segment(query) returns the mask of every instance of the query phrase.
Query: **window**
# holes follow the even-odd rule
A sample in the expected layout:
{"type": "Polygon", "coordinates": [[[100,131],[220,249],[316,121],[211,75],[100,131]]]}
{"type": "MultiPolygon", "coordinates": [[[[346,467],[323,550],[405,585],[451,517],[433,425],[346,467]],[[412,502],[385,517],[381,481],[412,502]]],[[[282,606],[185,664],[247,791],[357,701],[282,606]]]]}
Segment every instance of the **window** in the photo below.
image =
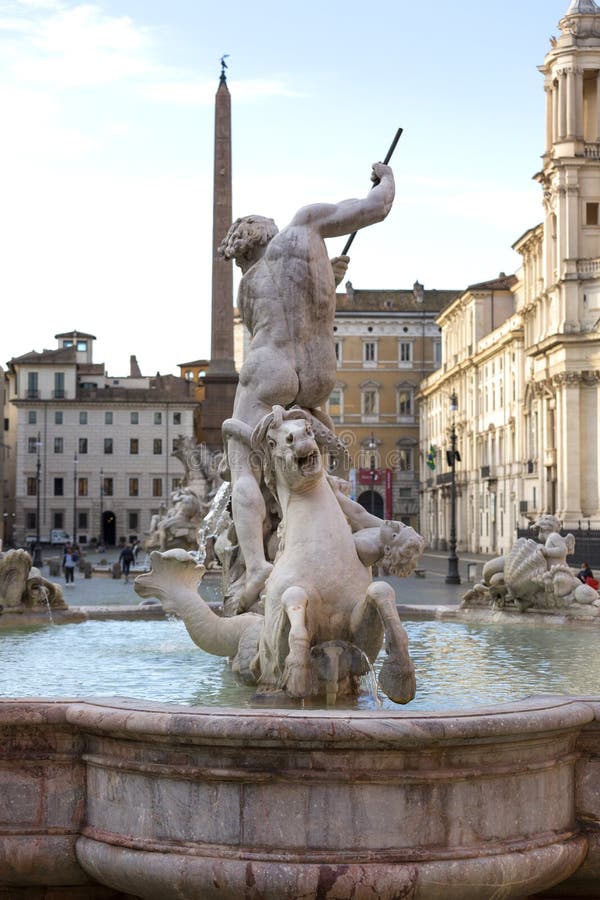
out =
{"type": "Polygon", "coordinates": [[[79,424],[82,425],[87,425],[88,423],[88,415],[87,411],[80,411],[79,416],[79,424]]]}
{"type": "Polygon", "coordinates": [[[88,345],[86,340],[78,340],[77,343],[76,348],[78,352],[83,352],[87,351],[87,349],[88,345]]]}
{"type": "Polygon", "coordinates": [[[54,399],[64,399],[65,395],[65,372],[55,372],[54,375],[54,399]]]}
{"type": "Polygon", "coordinates": [[[162,439],[154,439],[153,442],[153,453],[154,455],[158,455],[162,454],[162,439]]]}
{"type": "Polygon", "coordinates": [[[365,417],[376,417],[378,413],[378,393],[376,389],[372,388],[369,388],[362,391],[362,415],[365,417]]]}
{"type": "Polygon", "coordinates": [[[155,412],[154,415],[154,424],[157,425],[161,425],[162,423],[162,412],[155,412]]]}
{"type": "Polygon", "coordinates": [[[52,527],[56,529],[63,529],[65,524],[64,521],[64,515],[62,511],[54,511],[52,515],[52,521],[53,525],[52,527]]]}
{"type": "Polygon", "coordinates": [[[87,511],[78,511],[78,528],[84,530],[88,530],[88,515],[87,511]]]}
{"type": "Polygon", "coordinates": [[[152,497],[162,497],[162,478],[153,478],[152,485],[152,497]]]}
{"type": "Polygon", "coordinates": [[[88,450],[88,442],[87,438],[79,438],[78,445],[79,450],[79,454],[87,454],[88,450]]]}
{"type": "Polygon", "coordinates": [[[29,372],[27,378],[27,399],[37,399],[39,395],[38,386],[38,372],[29,372]]]}
{"type": "Polygon", "coordinates": [[[600,206],[598,202],[587,202],[586,205],[586,209],[585,224],[588,226],[598,226],[600,223],[599,210],[599,206],[600,206]]]}
{"type": "Polygon", "coordinates": [[[130,511],[128,514],[128,530],[133,531],[137,531],[138,527],[139,518],[137,512],[130,511]]]}
{"type": "Polygon", "coordinates": [[[106,411],[104,415],[104,419],[105,425],[112,425],[113,423],[113,412],[111,411],[106,411]]]}
{"type": "Polygon", "coordinates": [[[172,487],[172,491],[174,491],[178,489],[181,485],[181,478],[172,478],[172,483],[171,481],[172,487]]]}
{"type": "Polygon", "coordinates": [[[104,454],[112,454],[113,452],[113,438],[104,438],[104,454]]]}
{"type": "Polygon", "coordinates": [[[374,342],[363,342],[363,363],[368,364],[374,365],[377,360],[377,344],[374,342]]]}
{"type": "Polygon", "coordinates": [[[335,349],[335,355],[337,364],[341,366],[342,360],[342,341],[335,341],[334,345],[335,349]]]}
{"type": "Polygon", "coordinates": [[[400,342],[400,364],[408,365],[412,363],[412,350],[413,346],[412,342],[406,342],[402,341],[404,342],[400,342]]]}
{"type": "Polygon", "coordinates": [[[61,437],[54,437],[54,453],[61,454],[64,452],[64,439],[61,437]]]}
{"type": "Polygon", "coordinates": [[[136,438],[131,438],[130,441],[130,454],[135,455],[139,454],[139,440],[136,438]]]}
{"type": "Polygon", "coordinates": [[[402,472],[413,471],[413,452],[412,448],[398,448],[398,470],[402,472]]]}
{"type": "Polygon", "coordinates": [[[28,413],[28,424],[35,425],[37,422],[37,412],[34,410],[30,410],[28,413]]]}
{"type": "Polygon", "coordinates": [[[55,411],[54,418],[54,423],[57,425],[62,425],[63,423],[63,412],[61,411],[55,411]]]}
{"type": "Polygon", "coordinates": [[[36,518],[36,512],[26,512],[25,518],[26,530],[32,530],[36,529],[37,525],[36,518]]]}
{"type": "Polygon", "coordinates": [[[137,477],[129,478],[129,496],[135,497],[139,496],[139,480],[137,477]]]}
{"type": "Polygon", "coordinates": [[[433,359],[435,367],[440,367],[442,360],[442,348],[440,339],[433,342],[433,359]]]}
{"type": "Polygon", "coordinates": [[[342,419],[342,393],[341,389],[334,389],[330,394],[327,406],[327,411],[334,422],[340,422],[342,419]]]}
{"type": "Polygon", "coordinates": [[[88,477],[80,477],[78,480],[78,496],[88,496],[88,477]]]}
{"type": "Polygon", "coordinates": [[[113,477],[104,477],[102,483],[102,491],[104,496],[113,496],[113,477]]]}
{"type": "Polygon", "coordinates": [[[412,408],[412,391],[409,389],[401,389],[398,393],[398,415],[401,417],[409,417],[413,415],[412,408]]]}
{"type": "Polygon", "coordinates": [[[131,412],[130,415],[130,424],[136,425],[139,424],[139,412],[131,412]]]}
{"type": "Polygon", "coordinates": [[[27,478],[27,496],[37,496],[37,479],[35,476],[31,477],[31,476],[27,478]]]}
{"type": "Polygon", "coordinates": [[[36,453],[37,451],[37,441],[36,437],[29,437],[28,440],[28,453],[36,453]]]}
{"type": "Polygon", "coordinates": [[[176,425],[181,425],[181,412],[174,412],[173,415],[173,424],[176,425]]]}
{"type": "Polygon", "coordinates": [[[188,381],[193,381],[194,379],[194,374],[193,370],[186,370],[184,376],[185,380],[188,381]]]}
{"type": "Polygon", "coordinates": [[[53,492],[54,496],[63,496],[64,492],[64,486],[62,477],[55,477],[53,481],[53,485],[54,489],[53,492]]]}

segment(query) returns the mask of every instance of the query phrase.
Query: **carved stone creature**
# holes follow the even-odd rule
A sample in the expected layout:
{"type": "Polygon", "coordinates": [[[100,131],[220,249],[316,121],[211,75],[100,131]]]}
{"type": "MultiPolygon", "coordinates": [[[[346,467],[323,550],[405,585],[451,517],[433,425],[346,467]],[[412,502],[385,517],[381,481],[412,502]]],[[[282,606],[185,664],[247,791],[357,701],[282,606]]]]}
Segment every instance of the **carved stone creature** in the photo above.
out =
{"type": "Polygon", "coordinates": [[[14,611],[19,609],[40,607],[67,608],[61,588],[43,578],[39,570],[32,565],[32,560],[27,551],[20,549],[14,549],[0,554],[0,603],[5,609],[14,611]]]}
{"type": "Polygon", "coordinates": [[[580,581],[573,573],[567,562],[567,556],[574,554],[575,540],[572,534],[560,535],[561,523],[555,516],[544,514],[532,526],[544,540],[543,545],[529,538],[519,538],[507,555],[490,560],[483,568],[483,584],[475,586],[463,599],[463,607],[489,605],[499,608],[513,606],[524,612],[527,608],[567,610],[571,607],[594,607],[593,613],[600,616],[600,598],[597,591],[580,581]]]}
{"type": "Polygon", "coordinates": [[[189,555],[176,551],[151,554],[152,572],[137,577],[134,588],[143,597],[158,596],[167,611],[175,611],[182,617],[193,640],[207,652],[232,657],[234,670],[245,682],[257,684],[264,693],[280,690],[297,699],[324,693],[330,703],[339,694],[356,694],[359,676],[365,673],[384,643],[388,654],[379,677],[380,688],[395,702],[408,703],[415,694],[415,673],[408,651],[407,637],[397,613],[395,592],[387,582],[371,582],[370,564],[385,554],[401,560],[404,570],[415,564],[423,548],[422,540],[408,527],[405,535],[384,522],[384,536],[405,546],[394,555],[382,538],[381,529],[369,528],[352,531],[352,525],[324,471],[310,416],[299,409],[287,410],[276,406],[256,427],[251,445],[261,456],[265,481],[277,495],[282,514],[279,549],[264,594],[264,616],[249,612],[223,619],[213,613],[199,596],[196,587],[204,571],[189,555]]]}

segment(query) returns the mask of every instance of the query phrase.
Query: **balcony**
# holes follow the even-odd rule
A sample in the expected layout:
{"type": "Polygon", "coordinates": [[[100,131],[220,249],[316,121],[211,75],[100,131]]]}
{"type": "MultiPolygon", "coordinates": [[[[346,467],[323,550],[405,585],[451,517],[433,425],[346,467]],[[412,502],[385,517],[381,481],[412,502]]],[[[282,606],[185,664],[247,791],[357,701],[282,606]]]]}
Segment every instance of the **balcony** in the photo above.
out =
{"type": "Polygon", "coordinates": [[[586,158],[596,159],[600,159],[600,142],[586,142],[584,145],[584,154],[586,158]]]}
{"type": "Polygon", "coordinates": [[[38,400],[40,397],[40,393],[39,389],[28,389],[26,392],[26,399],[29,400],[38,400]]]}
{"type": "Polygon", "coordinates": [[[67,394],[65,390],[63,389],[55,389],[52,393],[52,398],[57,400],[61,400],[66,399],[67,394]]]}

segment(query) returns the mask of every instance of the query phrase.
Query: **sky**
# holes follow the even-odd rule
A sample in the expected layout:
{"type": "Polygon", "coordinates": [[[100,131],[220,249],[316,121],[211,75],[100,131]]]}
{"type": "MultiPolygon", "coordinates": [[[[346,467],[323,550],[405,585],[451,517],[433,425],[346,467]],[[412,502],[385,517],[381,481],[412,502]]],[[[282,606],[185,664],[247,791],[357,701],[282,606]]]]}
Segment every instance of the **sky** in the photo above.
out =
{"type": "MultiPolygon", "coordinates": [[[[55,334],[75,329],[96,335],[95,362],[104,362],[110,376],[126,375],[134,353],[144,374],[179,372],[177,364],[210,356],[210,334],[214,99],[223,54],[229,54],[227,76],[232,99],[234,217],[255,212],[273,217],[282,228],[299,208],[311,202],[333,202],[368,193],[371,163],[384,157],[398,126],[405,129],[392,161],[396,179],[396,200],[387,220],[360,233],[353,244],[348,277],[355,289],[407,289],[418,279],[426,288],[456,289],[518,269],[519,258],[510,247],[522,233],[542,220],[541,190],[531,177],[542,167],[545,103],[540,66],[570,0],[455,0],[384,0],[373,7],[362,0],[305,0],[301,3],[194,0],[0,0],[0,365],[29,351],[55,348],[55,334]]],[[[345,239],[327,241],[331,257],[340,252],[345,239]]]]}

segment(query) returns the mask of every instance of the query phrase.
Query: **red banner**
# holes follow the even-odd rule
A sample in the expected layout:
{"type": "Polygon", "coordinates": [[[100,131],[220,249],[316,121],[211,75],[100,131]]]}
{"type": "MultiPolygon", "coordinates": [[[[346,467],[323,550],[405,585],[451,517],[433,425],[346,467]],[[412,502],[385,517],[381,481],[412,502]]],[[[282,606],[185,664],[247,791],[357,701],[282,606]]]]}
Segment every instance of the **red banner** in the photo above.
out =
{"type": "Polygon", "coordinates": [[[358,471],[358,482],[364,485],[381,484],[383,480],[383,473],[381,469],[360,468],[358,471]]]}

